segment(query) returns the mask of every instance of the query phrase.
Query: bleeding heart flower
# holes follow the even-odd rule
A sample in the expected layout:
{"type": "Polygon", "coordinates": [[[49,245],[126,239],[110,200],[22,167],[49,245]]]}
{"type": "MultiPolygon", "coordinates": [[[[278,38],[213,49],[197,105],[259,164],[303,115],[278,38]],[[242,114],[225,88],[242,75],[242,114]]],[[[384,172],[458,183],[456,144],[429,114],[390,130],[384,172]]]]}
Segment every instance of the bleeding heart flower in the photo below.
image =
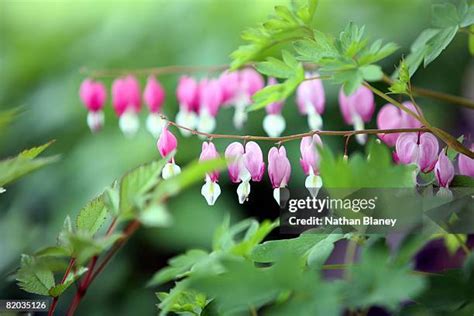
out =
{"type": "Polygon", "coordinates": [[[453,164],[449,158],[446,153],[446,149],[443,149],[440,154],[437,162],[434,169],[436,178],[440,187],[448,188],[454,177],[455,172],[453,164]]]}
{"type": "Polygon", "coordinates": [[[149,109],[150,113],[147,118],[146,126],[148,131],[155,137],[159,136],[164,126],[165,122],[160,115],[161,111],[165,98],[165,93],[164,89],[154,76],[149,76],[143,95],[143,98],[149,109]]]}
{"type": "MultiPolygon", "coordinates": [[[[387,129],[410,128],[418,128],[422,127],[422,123],[421,123],[415,118],[399,108],[392,104],[385,104],[381,109],[378,114],[377,119],[377,125],[379,129],[387,129]]],[[[397,140],[401,133],[394,133],[392,134],[379,134],[378,137],[385,143],[389,146],[395,146],[397,140]]],[[[416,107],[410,102],[404,102],[403,105],[415,113],[417,113],[416,107]]]]}
{"type": "Polygon", "coordinates": [[[221,88],[222,94],[222,101],[223,105],[231,105],[235,101],[234,99],[238,93],[239,87],[239,71],[224,71],[220,76],[218,80],[221,88]]]}
{"type": "Polygon", "coordinates": [[[263,77],[256,71],[252,68],[245,68],[239,72],[239,86],[235,95],[233,101],[235,107],[235,111],[233,119],[234,125],[237,129],[241,129],[246,121],[247,117],[246,107],[252,103],[251,97],[259,90],[263,88],[265,83],[263,77]]]}
{"type": "Polygon", "coordinates": [[[396,160],[402,164],[416,164],[420,170],[425,173],[432,171],[437,161],[439,149],[438,139],[430,133],[405,133],[400,135],[396,144],[396,160]]]}
{"type": "Polygon", "coordinates": [[[139,127],[139,122],[137,114],[140,112],[141,106],[141,96],[140,85],[137,79],[131,75],[122,77],[115,80],[112,85],[112,103],[116,113],[119,117],[119,127],[126,136],[130,137],[135,135],[139,127]]]}
{"type": "MultiPolygon", "coordinates": [[[[163,129],[157,142],[157,147],[159,152],[163,158],[167,157],[171,153],[176,150],[177,146],[177,140],[175,136],[168,130],[168,126],[165,125],[163,129]]],[[[165,166],[162,171],[162,175],[163,179],[167,179],[175,175],[179,174],[181,170],[179,166],[175,164],[174,158],[172,158],[165,166]]]]}
{"type": "MultiPolygon", "coordinates": [[[[308,119],[308,125],[311,130],[319,130],[323,127],[322,115],[325,109],[325,94],[323,85],[322,80],[318,79],[312,79],[310,80],[305,80],[298,86],[296,94],[296,101],[299,110],[302,115],[307,115],[308,119]]],[[[305,78],[312,78],[318,75],[314,73],[307,73],[305,78]]]]}
{"type": "MultiPolygon", "coordinates": [[[[199,107],[199,86],[195,79],[186,76],[182,76],[179,81],[176,92],[176,94],[179,104],[179,110],[176,116],[176,122],[181,125],[192,129],[196,128],[197,122],[197,117],[196,113],[199,107]]],[[[187,136],[191,135],[191,132],[184,129],[180,129],[183,136],[187,136]]]]}
{"type": "MultiPolygon", "coordinates": [[[[271,137],[279,137],[286,127],[286,123],[284,118],[281,113],[284,103],[283,101],[279,101],[270,104],[265,107],[267,115],[265,117],[263,121],[263,127],[266,133],[271,137]]],[[[268,78],[268,86],[274,85],[278,83],[275,78],[268,78]]]]}
{"type": "Polygon", "coordinates": [[[250,180],[257,181],[255,182],[261,181],[265,168],[265,164],[263,161],[263,154],[258,144],[252,141],[246,144],[245,149],[241,143],[235,142],[230,144],[225,151],[225,156],[228,160],[228,169],[230,178],[233,183],[237,183],[241,182],[237,189],[237,195],[241,204],[247,200],[250,193],[250,180]]]}
{"type": "MultiPolygon", "coordinates": [[[[458,159],[458,163],[460,174],[465,176],[474,177],[474,159],[462,154],[460,154],[458,159]]],[[[472,144],[470,149],[472,150],[470,151],[474,151],[474,144],[472,144]]]]}
{"type": "MultiPolygon", "coordinates": [[[[201,193],[205,198],[209,206],[210,205],[214,205],[221,192],[219,185],[217,183],[219,176],[219,171],[214,171],[207,174],[205,179],[205,183],[201,189],[201,193]]],[[[219,158],[219,155],[213,143],[211,142],[204,142],[202,145],[202,151],[199,160],[200,161],[210,160],[219,158]]]]}
{"type": "Polygon", "coordinates": [[[87,121],[88,125],[92,132],[96,132],[100,130],[104,123],[104,115],[102,111],[107,97],[106,88],[101,82],[97,82],[91,79],[87,79],[81,84],[79,94],[81,99],[88,111],[87,121]]]}
{"type": "MultiPolygon", "coordinates": [[[[339,104],[344,120],[346,123],[354,126],[354,130],[364,130],[364,123],[370,122],[375,109],[374,96],[371,90],[364,86],[361,86],[356,92],[349,96],[346,96],[342,88],[341,89],[339,95],[339,104]]],[[[364,134],[356,134],[356,140],[361,144],[365,144],[368,136],[364,134]]]]}
{"type": "Polygon", "coordinates": [[[286,187],[289,181],[291,173],[291,165],[287,157],[285,148],[282,145],[280,148],[272,147],[269,152],[268,157],[268,172],[274,191],[273,195],[278,204],[280,205],[280,188],[286,187]]]}
{"type": "Polygon", "coordinates": [[[322,179],[319,175],[319,167],[320,157],[319,152],[317,148],[322,146],[322,142],[319,135],[314,134],[316,135],[304,137],[301,141],[300,145],[300,149],[301,155],[300,162],[304,172],[307,177],[305,181],[305,186],[313,197],[315,197],[318,195],[319,191],[323,184],[322,179]]]}
{"type": "Polygon", "coordinates": [[[221,87],[218,80],[207,80],[205,79],[200,82],[199,87],[199,119],[197,127],[198,131],[206,133],[211,133],[215,130],[216,124],[216,120],[215,118],[217,115],[222,102],[222,94],[221,87]]]}

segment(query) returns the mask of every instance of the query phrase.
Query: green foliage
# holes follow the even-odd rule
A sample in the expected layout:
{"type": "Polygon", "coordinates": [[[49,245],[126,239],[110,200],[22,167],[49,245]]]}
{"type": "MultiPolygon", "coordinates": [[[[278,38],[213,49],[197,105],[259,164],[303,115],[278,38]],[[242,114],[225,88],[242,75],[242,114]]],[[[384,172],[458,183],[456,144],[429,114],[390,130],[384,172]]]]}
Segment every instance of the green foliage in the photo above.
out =
{"type": "Polygon", "coordinates": [[[320,66],[320,72],[323,76],[327,76],[335,83],[342,84],[346,95],[351,95],[364,81],[378,81],[384,76],[380,66],[373,64],[390,55],[398,49],[397,45],[390,43],[383,45],[381,40],[377,40],[368,46],[368,40],[364,35],[365,27],[359,27],[353,23],[349,23],[343,32],[341,32],[338,38],[332,38],[331,36],[318,31],[314,31],[314,38],[297,41],[294,45],[295,49],[299,55],[297,59],[314,63],[320,66]]]}
{"type": "Polygon", "coordinates": [[[414,187],[413,175],[414,167],[407,165],[395,165],[392,160],[389,150],[385,145],[377,142],[371,142],[367,147],[367,159],[360,154],[356,154],[346,161],[343,157],[336,158],[327,147],[322,150],[322,157],[320,171],[323,182],[327,188],[405,188],[414,187]]]}
{"type": "Polygon", "coordinates": [[[38,154],[39,155],[50,146],[54,142],[50,142],[43,145],[29,149],[25,150],[19,154],[15,157],[6,159],[0,161],[0,188],[11,182],[41,168],[57,161],[60,157],[56,156],[37,158],[38,154]]]}
{"type": "Polygon", "coordinates": [[[3,131],[19,114],[21,110],[21,108],[20,107],[16,107],[8,110],[1,111],[0,114],[0,131],[3,131]]]}
{"type": "Polygon", "coordinates": [[[313,18],[317,4],[316,0],[299,0],[294,2],[293,11],[284,6],[275,6],[275,15],[268,19],[260,26],[248,29],[242,33],[241,38],[250,43],[241,46],[231,54],[232,60],[231,69],[234,70],[251,62],[262,60],[268,53],[271,48],[283,44],[313,35],[310,25],[313,18]]]}
{"type": "Polygon", "coordinates": [[[42,295],[49,295],[49,290],[55,286],[55,282],[53,272],[47,267],[42,264],[37,262],[34,257],[26,255],[22,255],[21,262],[21,266],[17,273],[17,279],[19,287],[23,290],[32,293],[42,295]]]}
{"type": "MultiPolygon", "coordinates": [[[[178,293],[177,297],[173,300],[173,304],[168,311],[179,314],[188,315],[201,315],[208,302],[205,295],[196,291],[190,290],[186,290],[178,293]]],[[[157,293],[157,297],[161,302],[165,302],[170,299],[170,294],[165,292],[157,293]]]]}
{"type": "Polygon", "coordinates": [[[437,3],[432,6],[432,23],[433,27],[423,31],[413,44],[411,48],[411,52],[407,57],[407,63],[409,68],[410,76],[412,76],[423,62],[425,68],[438,57],[451,42],[459,30],[469,26],[474,23],[474,5],[468,5],[467,0],[461,0],[457,6],[447,1],[444,3],[437,3]]]}
{"type": "Polygon", "coordinates": [[[400,63],[399,67],[397,71],[398,72],[398,76],[397,80],[395,80],[389,88],[390,92],[396,94],[408,94],[409,91],[410,77],[409,69],[407,63],[402,59],[400,63]]]}
{"type": "Polygon", "coordinates": [[[77,229],[87,234],[88,235],[93,236],[103,225],[107,218],[108,212],[106,208],[104,202],[103,197],[101,194],[100,196],[88,202],[86,206],[80,211],[76,220],[77,229]]]}
{"type": "Polygon", "coordinates": [[[469,52],[470,50],[471,55],[474,55],[474,25],[469,28],[470,32],[468,42],[469,48],[469,52]]]}

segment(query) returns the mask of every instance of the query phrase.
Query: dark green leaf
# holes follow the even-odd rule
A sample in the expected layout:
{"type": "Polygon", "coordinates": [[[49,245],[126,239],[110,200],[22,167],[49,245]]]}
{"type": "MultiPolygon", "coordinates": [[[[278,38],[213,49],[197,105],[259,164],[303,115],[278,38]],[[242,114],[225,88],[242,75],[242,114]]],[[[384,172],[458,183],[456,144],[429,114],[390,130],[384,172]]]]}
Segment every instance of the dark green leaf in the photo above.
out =
{"type": "Polygon", "coordinates": [[[78,215],[76,222],[77,230],[92,236],[100,229],[107,218],[108,213],[103,200],[103,195],[101,195],[88,202],[86,206],[82,208],[78,215]]]}

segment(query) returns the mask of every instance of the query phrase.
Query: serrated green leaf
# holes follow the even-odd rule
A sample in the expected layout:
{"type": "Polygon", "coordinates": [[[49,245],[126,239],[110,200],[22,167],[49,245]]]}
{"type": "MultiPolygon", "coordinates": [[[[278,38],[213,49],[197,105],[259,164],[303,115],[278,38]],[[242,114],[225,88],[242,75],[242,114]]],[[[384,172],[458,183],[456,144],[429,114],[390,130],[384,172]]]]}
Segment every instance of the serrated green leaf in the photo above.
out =
{"type": "Polygon", "coordinates": [[[50,146],[54,142],[50,142],[41,146],[35,147],[21,152],[18,156],[0,161],[0,188],[11,182],[41,168],[55,162],[59,160],[59,156],[55,156],[43,158],[35,158],[50,146]]]}
{"type": "Polygon", "coordinates": [[[59,246],[49,246],[51,247],[46,247],[42,249],[41,249],[35,253],[35,257],[43,257],[47,256],[58,257],[68,257],[72,254],[70,252],[67,248],[59,246]]]}
{"type": "Polygon", "coordinates": [[[427,46],[426,54],[424,58],[424,68],[428,65],[438,57],[442,52],[451,42],[455,36],[459,28],[458,26],[454,26],[447,28],[443,29],[433,37],[427,42],[427,46]]]}
{"type": "Polygon", "coordinates": [[[432,7],[432,24],[436,27],[441,29],[446,28],[456,27],[461,21],[456,7],[451,3],[447,2],[442,4],[434,4],[432,7]]]}
{"type": "Polygon", "coordinates": [[[269,57],[266,61],[262,62],[256,64],[255,68],[261,73],[268,76],[278,78],[286,78],[291,77],[294,73],[294,69],[289,66],[280,60],[272,57],[269,57]]]}
{"type": "Polygon", "coordinates": [[[48,296],[51,288],[55,286],[53,272],[44,265],[41,264],[36,261],[35,258],[27,255],[22,255],[21,262],[21,266],[17,273],[16,279],[20,288],[25,291],[31,293],[48,296]]]}
{"type": "MultiPolygon", "coordinates": [[[[203,315],[202,312],[206,306],[208,302],[205,295],[196,291],[190,289],[186,289],[179,292],[174,299],[167,309],[168,312],[173,312],[177,314],[190,315],[203,315]]],[[[158,298],[161,302],[165,302],[170,298],[170,294],[163,292],[157,293],[158,298]]]]}
{"type": "Polygon", "coordinates": [[[387,57],[395,52],[400,47],[394,43],[388,43],[381,47],[381,40],[374,42],[370,48],[362,52],[358,59],[358,63],[361,65],[372,64],[377,62],[387,57]]]}
{"type": "MultiPolygon", "coordinates": [[[[411,50],[410,54],[406,57],[406,61],[409,71],[410,77],[412,77],[422,63],[429,48],[427,44],[433,37],[437,35],[440,31],[439,29],[426,29],[420,34],[411,46],[410,50],[411,50]]],[[[398,74],[396,73],[393,75],[395,76],[398,74]]]]}
{"type": "Polygon", "coordinates": [[[160,175],[163,168],[169,159],[169,156],[163,159],[145,164],[125,174],[120,181],[120,197],[119,204],[120,216],[127,218],[132,216],[134,210],[136,210],[137,206],[140,202],[140,200],[146,192],[152,189],[161,181],[160,175]]]}
{"type": "Polygon", "coordinates": [[[87,203],[80,211],[77,218],[76,223],[77,230],[92,236],[100,229],[107,218],[108,213],[107,209],[104,204],[103,195],[100,195],[87,203]]]}

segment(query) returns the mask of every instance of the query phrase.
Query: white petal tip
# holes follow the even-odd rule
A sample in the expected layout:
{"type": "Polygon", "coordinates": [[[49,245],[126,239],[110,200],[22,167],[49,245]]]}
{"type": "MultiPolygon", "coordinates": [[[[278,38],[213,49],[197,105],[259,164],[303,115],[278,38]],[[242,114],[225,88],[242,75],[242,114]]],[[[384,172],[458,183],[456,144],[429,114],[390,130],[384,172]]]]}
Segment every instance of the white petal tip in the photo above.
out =
{"type": "Polygon", "coordinates": [[[177,165],[174,163],[167,163],[164,167],[162,171],[162,178],[166,180],[180,173],[181,172],[181,168],[177,165]]]}
{"type": "Polygon", "coordinates": [[[140,125],[138,117],[136,113],[132,112],[126,112],[120,116],[119,122],[119,126],[121,130],[126,137],[131,137],[135,136],[138,130],[140,125]]]}
{"type": "Polygon", "coordinates": [[[98,111],[96,112],[89,112],[87,116],[87,123],[90,129],[93,133],[98,132],[101,130],[104,124],[105,118],[104,120],[104,115],[102,111],[98,111]]]}
{"type": "Polygon", "coordinates": [[[150,133],[150,134],[156,138],[160,136],[162,130],[166,123],[164,119],[162,119],[160,115],[155,113],[150,113],[147,118],[146,125],[147,129],[150,133]]]}
{"type": "Polygon", "coordinates": [[[269,137],[279,137],[285,129],[286,128],[286,124],[285,120],[283,116],[279,114],[270,114],[266,116],[265,117],[263,121],[263,128],[269,137]]]}
{"type": "Polygon", "coordinates": [[[0,187],[0,194],[4,193],[5,191],[6,193],[6,189],[2,187],[0,187]]]}
{"type": "Polygon", "coordinates": [[[209,206],[213,206],[220,195],[221,194],[221,190],[219,185],[215,182],[209,181],[211,180],[206,180],[205,184],[203,185],[201,189],[201,193],[204,197],[209,206]]]}
{"type": "Polygon", "coordinates": [[[248,201],[248,197],[250,193],[250,185],[249,181],[244,181],[240,183],[237,189],[237,193],[240,205],[241,204],[245,203],[244,202],[248,201]]]}
{"type": "Polygon", "coordinates": [[[322,179],[320,176],[317,176],[313,174],[311,174],[306,178],[305,183],[305,187],[306,187],[313,198],[317,197],[318,194],[323,184],[322,179]]]}

